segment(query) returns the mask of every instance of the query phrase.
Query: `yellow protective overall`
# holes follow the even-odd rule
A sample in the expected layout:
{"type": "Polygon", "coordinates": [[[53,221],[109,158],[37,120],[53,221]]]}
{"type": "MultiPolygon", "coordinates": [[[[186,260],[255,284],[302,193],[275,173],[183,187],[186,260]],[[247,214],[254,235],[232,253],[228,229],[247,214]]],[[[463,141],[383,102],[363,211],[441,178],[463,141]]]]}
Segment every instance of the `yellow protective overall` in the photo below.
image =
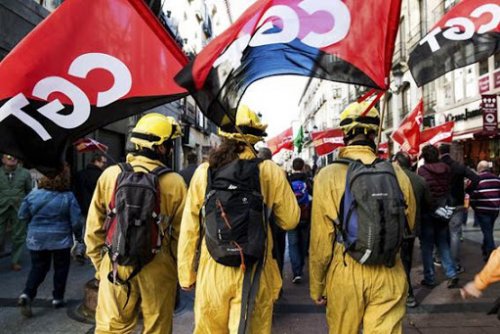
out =
{"type": "MultiPolygon", "coordinates": [[[[201,246],[201,252],[198,268],[195,272],[195,266],[197,247],[200,236],[200,210],[203,206],[207,183],[207,176],[208,164],[204,163],[197,169],[190,184],[181,226],[181,233],[179,243],[179,255],[178,264],[179,280],[181,287],[187,288],[196,283],[196,293],[194,309],[195,317],[195,324],[194,333],[215,333],[219,334],[230,333],[237,333],[240,320],[242,289],[244,273],[239,267],[231,267],[222,265],[214,261],[209,254],[203,238],[201,246]]],[[[285,230],[293,229],[299,221],[299,206],[283,171],[273,161],[267,160],[259,164],[261,190],[266,206],[272,209],[278,225],[285,230]]],[[[268,228],[267,250],[253,312],[250,317],[249,333],[262,334],[271,333],[273,304],[278,297],[282,282],[277,263],[272,254],[273,241],[270,228],[268,228]]],[[[244,152],[239,155],[240,159],[253,159],[253,154],[247,147],[244,152]]]]}
{"type": "MultiPolygon", "coordinates": [[[[97,310],[96,311],[96,333],[129,333],[133,331],[138,319],[139,311],[143,313],[144,325],[143,333],[172,333],[172,324],[177,282],[177,274],[176,257],[181,218],[186,196],[186,186],[181,176],[175,173],[169,173],[162,176],[159,181],[161,192],[161,214],[172,218],[171,234],[165,237],[160,251],[130,282],[130,295],[127,303],[127,287],[122,285],[113,285],[107,278],[108,273],[112,270],[111,262],[108,254],[102,254],[102,250],[105,240],[105,233],[104,225],[106,214],[120,169],[117,165],[105,170],[99,179],[88,214],[85,240],[88,255],[91,259],[96,269],[96,277],[100,279],[97,310]]],[[[163,165],[158,161],[142,156],[127,155],[127,162],[134,166],[142,166],[151,170],[163,165]]],[[[118,277],[129,277],[133,269],[129,266],[118,266],[118,277]]]]}
{"type": "MultiPolygon", "coordinates": [[[[333,223],[337,218],[343,193],[345,189],[347,166],[339,164],[333,164],[322,169],[315,179],[314,186],[310,247],[309,251],[310,259],[310,292],[312,300],[317,300],[323,296],[327,298],[327,320],[330,333],[341,334],[358,334],[361,325],[364,333],[375,334],[402,333],[402,322],[406,308],[407,283],[404,269],[399,256],[394,267],[390,268],[380,265],[374,266],[362,265],[343,252],[345,247],[334,240],[335,233],[333,223]]],[[[413,229],[415,213],[415,200],[409,179],[398,166],[394,166],[397,178],[407,205],[407,217],[410,228],[413,229]]],[[[368,146],[348,146],[341,149],[339,155],[343,158],[358,159],[367,164],[372,163],[376,157],[373,151],[368,146]]]]}

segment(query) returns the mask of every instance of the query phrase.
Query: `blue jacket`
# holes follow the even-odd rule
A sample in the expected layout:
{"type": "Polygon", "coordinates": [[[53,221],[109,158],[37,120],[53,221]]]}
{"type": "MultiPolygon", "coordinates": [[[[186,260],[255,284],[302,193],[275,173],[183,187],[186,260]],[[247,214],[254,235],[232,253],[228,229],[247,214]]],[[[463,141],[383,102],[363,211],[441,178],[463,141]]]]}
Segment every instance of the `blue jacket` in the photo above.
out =
{"type": "Polygon", "coordinates": [[[60,192],[43,189],[35,189],[28,194],[24,199],[19,210],[18,218],[28,222],[28,230],[26,243],[29,250],[39,251],[40,250],[53,250],[69,248],[73,247],[73,232],[78,240],[81,238],[81,211],[77,201],[72,192],[60,192]]]}

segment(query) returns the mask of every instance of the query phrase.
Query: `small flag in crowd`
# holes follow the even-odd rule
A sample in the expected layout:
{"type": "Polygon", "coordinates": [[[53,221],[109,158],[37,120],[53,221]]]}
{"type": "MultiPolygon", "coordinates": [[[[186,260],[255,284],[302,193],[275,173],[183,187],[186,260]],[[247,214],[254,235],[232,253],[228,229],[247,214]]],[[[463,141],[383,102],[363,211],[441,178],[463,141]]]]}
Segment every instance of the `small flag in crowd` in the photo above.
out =
{"type": "Polygon", "coordinates": [[[300,126],[294,138],[293,143],[294,141],[294,146],[297,150],[298,153],[301,153],[304,140],[303,126],[300,126]]]}
{"type": "Polygon", "coordinates": [[[421,132],[420,137],[420,145],[423,146],[429,144],[433,145],[444,142],[448,143],[452,143],[453,135],[454,123],[455,122],[451,121],[435,127],[426,129],[421,132]]]}
{"type": "Polygon", "coordinates": [[[315,149],[318,156],[322,156],[328,154],[332,152],[339,147],[345,146],[344,145],[343,133],[341,129],[327,129],[329,130],[314,132],[312,134],[313,145],[315,149]]]}
{"type": "Polygon", "coordinates": [[[291,127],[290,127],[275,137],[274,137],[265,142],[271,151],[273,155],[277,154],[278,153],[282,150],[289,150],[293,151],[294,145],[294,143],[292,139],[293,131],[291,127]]]}
{"type": "Polygon", "coordinates": [[[378,145],[378,154],[379,158],[384,159],[389,159],[389,143],[387,142],[383,142],[378,145]]]}
{"type": "Polygon", "coordinates": [[[500,0],[462,0],[444,15],[410,53],[408,64],[417,85],[421,86],[452,70],[483,60],[500,51],[500,0]]]}
{"type": "Polygon", "coordinates": [[[411,154],[416,154],[419,152],[420,138],[420,126],[423,121],[423,100],[421,99],[417,105],[411,113],[406,116],[397,130],[393,132],[392,137],[394,141],[400,144],[402,150],[411,154]]]}
{"type": "Polygon", "coordinates": [[[108,148],[109,147],[91,138],[82,138],[73,143],[74,146],[76,151],[80,153],[94,152],[98,151],[103,152],[107,152],[108,148]]]}
{"type": "Polygon", "coordinates": [[[189,90],[206,116],[220,126],[234,121],[234,115],[241,97],[250,84],[265,77],[280,75],[300,75],[372,87],[383,90],[388,88],[393,53],[401,6],[401,0],[384,0],[384,6],[375,1],[341,0],[317,1],[289,0],[259,0],[243,13],[239,19],[223,33],[209,43],[196,57],[176,78],[177,82],[189,90]]]}
{"type": "Polygon", "coordinates": [[[187,62],[186,56],[160,23],[143,0],[73,0],[64,2],[16,46],[0,64],[0,151],[12,154],[45,173],[54,172],[61,167],[65,148],[72,142],[94,130],[107,124],[150,109],[187,95],[186,90],[178,85],[173,78],[187,62]]]}

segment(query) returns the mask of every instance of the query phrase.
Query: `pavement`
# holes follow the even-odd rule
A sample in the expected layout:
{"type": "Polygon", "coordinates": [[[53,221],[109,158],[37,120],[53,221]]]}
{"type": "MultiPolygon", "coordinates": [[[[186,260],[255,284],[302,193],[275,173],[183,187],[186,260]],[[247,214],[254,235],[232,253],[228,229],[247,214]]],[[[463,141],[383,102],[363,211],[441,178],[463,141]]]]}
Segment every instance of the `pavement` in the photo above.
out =
{"type": "MultiPolygon", "coordinates": [[[[20,313],[16,305],[17,299],[23,288],[29,269],[29,254],[24,255],[22,272],[14,272],[10,270],[10,259],[6,257],[0,259],[0,333],[8,334],[49,333],[73,333],[78,334],[93,333],[93,324],[81,316],[77,310],[82,302],[85,283],[93,277],[94,273],[91,264],[81,265],[72,262],[66,293],[67,307],[55,310],[51,308],[52,271],[40,288],[33,305],[33,317],[26,320],[20,313]]],[[[481,298],[464,301],[460,298],[458,289],[451,290],[446,288],[446,280],[441,270],[437,269],[439,285],[432,290],[420,286],[422,271],[418,242],[416,242],[412,278],[416,297],[419,304],[416,308],[408,309],[404,324],[404,333],[446,334],[479,333],[500,333],[500,321],[494,316],[486,315],[496,298],[500,297],[500,283],[495,284],[486,290],[481,298]]],[[[290,263],[285,263],[283,296],[274,307],[273,333],[280,334],[305,333],[328,333],[324,308],[314,305],[309,297],[307,272],[301,285],[291,284],[291,272],[290,263]]],[[[464,231],[464,240],[462,244],[463,265],[466,271],[460,275],[460,284],[464,284],[473,278],[483,265],[480,246],[482,234],[478,228],[472,226],[472,214],[464,231]]],[[[189,294],[182,294],[181,305],[174,317],[174,333],[183,334],[192,333],[193,323],[193,314],[192,310],[193,296],[189,294]]],[[[500,246],[500,219],[496,221],[495,240],[500,246]]],[[[135,332],[140,333],[140,325],[135,332]]]]}

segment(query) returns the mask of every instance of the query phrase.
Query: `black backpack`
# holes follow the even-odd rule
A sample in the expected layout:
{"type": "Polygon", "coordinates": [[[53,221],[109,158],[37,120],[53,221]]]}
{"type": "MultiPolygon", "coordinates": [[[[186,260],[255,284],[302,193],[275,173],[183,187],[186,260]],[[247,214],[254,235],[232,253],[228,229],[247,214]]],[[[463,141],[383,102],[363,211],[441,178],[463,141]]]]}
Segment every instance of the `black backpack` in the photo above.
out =
{"type": "Polygon", "coordinates": [[[113,284],[127,284],[147,264],[153,260],[155,254],[159,252],[163,237],[170,222],[169,220],[167,226],[164,230],[161,225],[167,219],[160,214],[160,200],[159,177],[172,171],[165,167],[159,167],[151,171],[141,166],[136,166],[145,170],[136,172],[130,164],[120,163],[119,166],[122,170],[117,179],[111,200],[105,225],[106,233],[105,245],[113,265],[113,270],[109,273],[108,278],[113,284]],[[130,276],[125,279],[117,277],[117,265],[133,266],[133,270],[130,276]]]}
{"type": "Polygon", "coordinates": [[[201,216],[205,231],[205,239],[207,248],[212,258],[217,262],[224,265],[243,268],[256,262],[264,257],[266,247],[267,231],[267,222],[265,206],[261,192],[258,166],[262,159],[244,160],[238,159],[216,170],[208,169],[208,182],[205,199],[201,216]]]}
{"type": "Polygon", "coordinates": [[[345,191],[341,201],[339,219],[340,223],[335,224],[341,234],[340,240],[344,245],[347,253],[359,263],[369,265],[384,265],[388,267],[393,267],[405,233],[409,230],[405,212],[406,206],[403,194],[401,190],[392,163],[377,158],[372,164],[366,165],[359,160],[339,159],[333,162],[348,165],[345,191]]]}

